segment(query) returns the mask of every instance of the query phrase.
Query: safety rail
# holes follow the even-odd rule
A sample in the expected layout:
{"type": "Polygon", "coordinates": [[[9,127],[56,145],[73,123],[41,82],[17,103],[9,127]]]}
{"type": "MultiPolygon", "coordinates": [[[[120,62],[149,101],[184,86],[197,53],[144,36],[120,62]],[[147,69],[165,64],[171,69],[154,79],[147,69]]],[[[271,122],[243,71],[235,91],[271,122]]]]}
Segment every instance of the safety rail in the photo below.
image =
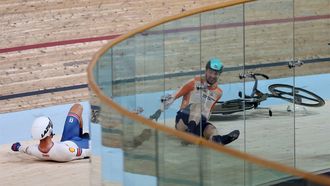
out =
{"type": "MultiPolygon", "coordinates": [[[[132,41],[128,40],[141,33],[141,37],[149,34],[147,32],[158,26],[161,26],[172,21],[206,12],[251,2],[253,0],[235,0],[229,1],[184,12],[179,15],[169,17],[136,29],[126,34],[122,35],[106,45],[94,55],[92,62],[88,66],[88,83],[92,94],[103,106],[103,112],[108,109],[111,116],[109,121],[102,120],[105,122],[111,122],[111,117],[118,117],[115,121],[118,125],[123,125],[117,128],[124,134],[130,135],[133,130],[146,128],[152,130],[151,138],[153,138],[155,147],[152,147],[153,155],[151,158],[155,165],[151,165],[151,171],[142,172],[143,174],[155,176],[158,179],[169,182],[172,178],[167,171],[165,175],[165,169],[172,169],[165,166],[164,154],[156,154],[165,149],[159,150],[164,144],[161,140],[175,139],[176,142],[182,140],[194,144],[193,148],[198,152],[196,158],[199,162],[195,168],[204,170],[206,172],[211,166],[203,167],[203,160],[200,156],[208,156],[201,153],[211,154],[212,159],[216,159],[218,154],[219,157],[227,156],[233,160],[228,162],[243,162],[238,167],[248,170],[246,174],[252,174],[253,170],[253,166],[263,167],[269,171],[274,171],[277,175],[284,174],[281,176],[275,176],[267,181],[276,181],[276,179],[295,177],[306,179],[308,181],[322,185],[330,185],[330,178],[320,175],[315,175],[295,168],[254,156],[244,152],[239,151],[229,147],[219,145],[206,140],[186,133],[180,132],[169,127],[155,122],[147,118],[130,111],[118,101],[114,101],[113,99],[120,96],[128,96],[133,95],[142,90],[129,90],[130,87],[117,90],[121,83],[111,84],[112,81],[123,79],[123,75],[132,76],[125,71],[122,75],[115,70],[123,71],[128,69],[121,69],[113,65],[114,57],[120,59],[120,57],[135,58],[134,54],[122,55],[121,51],[124,45],[129,46],[129,42],[138,42],[139,36],[132,41]],[[98,81],[104,77],[107,81],[98,81]],[[125,131],[125,128],[130,128],[130,130],[125,131]]],[[[210,181],[217,176],[204,175],[198,171],[202,181],[193,182],[193,184],[210,183],[212,186],[217,184],[210,181]]],[[[133,148],[124,139],[122,144],[115,146],[127,151],[127,157],[133,148]]],[[[134,51],[139,49],[133,50],[132,47],[126,47],[128,51],[134,51]]],[[[135,153],[139,153],[146,156],[147,154],[140,151],[135,153]]],[[[131,65],[133,66],[128,65],[129,68],[137,66],[138,64],[131,65]]],[[[109,123],[103,124],[101,120],[101,125],[109,125],[109,123]]],[[[162,39],[162,36],[154,39],[162,39]]],[[[186,168],[193,168],[188,165],[186,168]]],[[[250,180],[249,183],[256,183],[250,180]]],[[[122,62],[126,60],[117,60],[122,62]]],[[[135,74],[136,77],[141,74],[135,74]]],[[[119,82],[125,83],[124,80],[119,82]]],[[[131,156],[138,156],[138,154],[133,155],[131,156]]],[[[129,169],[124,171],[130,172],[129,169]]],[[[125,86],[129,85],[126,82],[125,86]]],[[[177,164],[170,164],[174,166],[177,164]]],[[[131,171],[136,173],[137,171],[131,171]]]]}

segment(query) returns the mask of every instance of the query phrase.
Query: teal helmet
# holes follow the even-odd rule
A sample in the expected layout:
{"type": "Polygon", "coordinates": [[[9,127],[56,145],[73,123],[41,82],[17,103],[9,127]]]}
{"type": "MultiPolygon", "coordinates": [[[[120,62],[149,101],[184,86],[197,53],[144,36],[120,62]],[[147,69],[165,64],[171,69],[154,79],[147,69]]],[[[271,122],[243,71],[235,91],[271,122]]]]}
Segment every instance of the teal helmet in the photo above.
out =
{"type": "Polygon", "coordinates": [[[206,70],[209,69],[216,71],[220,73],[222,73],[224,67],[222,61],[220,59],[216,58],[213,58],[209,60],[206,65],[206,70]]]}

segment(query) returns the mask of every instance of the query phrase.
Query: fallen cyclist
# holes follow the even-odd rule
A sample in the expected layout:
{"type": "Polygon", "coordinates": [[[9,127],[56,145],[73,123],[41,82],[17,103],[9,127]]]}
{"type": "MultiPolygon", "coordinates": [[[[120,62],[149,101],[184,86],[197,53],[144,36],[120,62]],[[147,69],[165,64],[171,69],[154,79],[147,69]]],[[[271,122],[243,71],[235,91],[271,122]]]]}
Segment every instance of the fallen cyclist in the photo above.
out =
{"type": "Polygon", "coordinates": [[[230,143],[238,138],[240,134],[239,130],[235,130],[231,132],[226,135],[219,135],[217,128],[212,124],[208,121],[211,111],[214,107],[215,103],[221,98],[222,94],[222,90],[218,86],[218,80],[223,70],[223,65],[219,58],[213,58],[207,62],[204,77],[197,76],[190,80],[179,89],[176,93],[162,97],[161,111],[166,110],[177,98],[183,97],[180,109],[177,113],[175,123],[175,128],[180,131],[184,131],[198,136],[201,136],[207,139],[223,145],[229,144],[230,143]]]}
{"type": "Polygon", "coordinates": [[[32,145],[28,146],[24,146],[17,142],[12,145],[11,148],[14,151],[25,153],[38,158],[42,160],[48,160],[61,162],[65,162],[80,159],[86,158],[90,157],[91,153],[90,145],[89,144],[90,138],[88,133],[82,133],[83,131],[82,115],[83,107],[79,104],[74,104],[71,108],[68,114],[65,122],[63,131],[62,136],[60,142],[54,142],[52,139],[54,135],[53,130],[53,124],[50,118],[45,116],[42,116],[35,119],[32,125],[31,131],[33,139],[39,140],[39,144],[32,145]]]}

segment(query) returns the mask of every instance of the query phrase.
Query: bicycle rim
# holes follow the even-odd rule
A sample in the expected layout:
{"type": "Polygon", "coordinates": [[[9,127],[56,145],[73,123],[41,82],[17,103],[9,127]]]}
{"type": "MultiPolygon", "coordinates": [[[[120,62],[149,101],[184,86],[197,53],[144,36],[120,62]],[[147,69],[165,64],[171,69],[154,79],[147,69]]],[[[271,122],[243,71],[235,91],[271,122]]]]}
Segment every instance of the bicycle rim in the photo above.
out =
{"type": "Polygon", "coordinates": [[[228,101],[216,103],[215,107],[212,112],[211,114],[230,114],[247,110],[254,108],[254,103],[250,102],[247,102],[242,99],[236,99],[228,101]]]}
{"type": "Polygon", "coordinates": [[[293,103],[300,105],[312,107],[319,107],[324,105],[325,101],[320,97],[314,93],[309,91],[302,88],[296,87],[294,88],[293,86],[284,84],[273,84],[268,87],[268,88],[271,93],[275,96],[293,103]],[[295,92],[293,97],[293,88],[295,92]]]}

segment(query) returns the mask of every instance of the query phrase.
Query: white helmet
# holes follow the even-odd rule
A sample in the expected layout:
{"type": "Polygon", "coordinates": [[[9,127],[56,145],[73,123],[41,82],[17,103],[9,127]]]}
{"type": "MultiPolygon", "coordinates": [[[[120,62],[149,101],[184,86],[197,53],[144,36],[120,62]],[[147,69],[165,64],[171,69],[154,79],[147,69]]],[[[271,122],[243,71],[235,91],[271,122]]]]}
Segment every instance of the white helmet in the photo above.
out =
{"type": "Polygon", "coordinates": [[[54,135],[53,132],[53,125],[51,120],[50,119],[50,118],[43,116],[36,118],[33,123],[32,126],[31,130],[32,138],[36,140],[40,140],[45,138],[48,136],[54,135]]]}

